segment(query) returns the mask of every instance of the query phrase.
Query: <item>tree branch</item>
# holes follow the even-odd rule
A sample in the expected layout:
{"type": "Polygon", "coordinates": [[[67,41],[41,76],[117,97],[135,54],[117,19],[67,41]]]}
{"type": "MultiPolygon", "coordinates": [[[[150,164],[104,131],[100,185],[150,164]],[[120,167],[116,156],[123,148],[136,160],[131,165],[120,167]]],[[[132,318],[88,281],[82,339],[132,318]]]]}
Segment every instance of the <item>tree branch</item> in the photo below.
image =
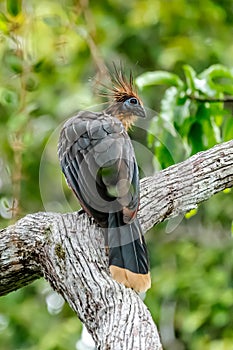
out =
{"type": "Polygon", "coordinates": [[[197,208],[198,204],[209,199],[215,194],[233,186],[233,140],[217,145],[206,151],[200,152],[194,155],[183,162],[179,163],[157,173],[152,177],[142,179],[140,183],[141,187],[141,193],[139,217],[143,228],[143,232],[145,232],[155,225],[165,220],[187,212],[193,209],[197,208]]]}
{"type": "Polygon", "coordinates": [[[208,98],[200,97],[193,95],[187,95],[187,97],[191,100],[204,103],[208,102],[211,103],[219,103],[217,102],[222,103],[220,102],[225,103],[233,103],[233,97],[229,97],[229,96],[222,98],[208,98]]]}
{"type": "Polygon", "coordinates": [[[53,288],[62,295],[86,326],[93,338],[98,349],[108,350],[127,349],[136,349],[161,350],[161,345],[157,329],[147,308],[135,292],[112,280],[108,271],[108,263],[105,251],[102,230],[94,225],[86,215],[77,213],[64,214],[48,213],[39,213],[28,215],[14,225],[0,231],[0,275],[1,281],[0,294],[5,294],[22,286],[43,275],[50,283],[53,288]]]}
{"type": "MultiPolygon", "coordinates": [[[[102,230],[95,225],[85,214],[73,213],[67,214],[45,213],[37,213],[23,218],[14,225],[0,231],[0,295],[4,295],[25,285],[42,276],[46,278],[55,290],[61,293],[86,326],[96,343],[98,349],[110,350],[125,349],[161,349],[161,345],[156,327],[148,310],[136,293],[112,280],[109,274],[102,230]]],[[[207,151],[198,153],[187,160],[157,173],[153,176],[141,180],[141,202],[139,216],[144,233],[157,223],[197,207],[198,203],[208,199],[216,193],[233,186],[233,140],[219,145],[207,151]]]]}

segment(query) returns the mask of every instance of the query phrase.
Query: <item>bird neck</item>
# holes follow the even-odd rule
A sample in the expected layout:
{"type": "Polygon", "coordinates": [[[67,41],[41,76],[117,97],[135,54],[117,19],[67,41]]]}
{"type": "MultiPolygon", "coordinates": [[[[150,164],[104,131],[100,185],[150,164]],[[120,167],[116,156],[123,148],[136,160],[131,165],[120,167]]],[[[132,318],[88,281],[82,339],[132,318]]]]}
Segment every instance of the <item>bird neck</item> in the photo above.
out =
{"type": "Polygon", "coordinates": [[[137,117],[136,116],[131,114],[123,113],[120,110],[119,112],[118,104],[116,105],[112,104],[104,111],[105,113],[120,120],[122,123],[126,131],[128,131],[133,125],[137,119],[137,117]]]}
{"type": "Polygon", "coordinates": [[[115,116],[121,121],[123,125],[127,132],[132,126],[133,126],[137,118],[137,117],[133,115],[128,115],[120,114],[115,116]]]}

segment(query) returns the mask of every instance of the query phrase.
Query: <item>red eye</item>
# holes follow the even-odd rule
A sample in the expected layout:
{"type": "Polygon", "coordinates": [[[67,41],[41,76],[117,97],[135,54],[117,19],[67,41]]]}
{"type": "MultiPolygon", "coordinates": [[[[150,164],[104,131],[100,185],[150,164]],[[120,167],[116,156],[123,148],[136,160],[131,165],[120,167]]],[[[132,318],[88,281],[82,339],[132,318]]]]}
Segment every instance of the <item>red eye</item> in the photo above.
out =
{"type": "Polygon", "coordinates": [[[130,105],[131,104],[137,105],[138,104],[138,100],[135,98],[130,98],[129,101],[130,105]]]}

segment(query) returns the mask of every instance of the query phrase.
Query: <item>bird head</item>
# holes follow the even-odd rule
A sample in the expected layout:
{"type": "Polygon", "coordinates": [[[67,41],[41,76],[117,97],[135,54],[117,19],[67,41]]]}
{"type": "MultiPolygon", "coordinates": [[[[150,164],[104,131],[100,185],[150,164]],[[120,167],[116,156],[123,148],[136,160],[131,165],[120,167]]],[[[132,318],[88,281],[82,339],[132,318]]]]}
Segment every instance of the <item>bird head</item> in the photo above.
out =
{"type": "Polygon", "coordinates": [[[134,83],[132,72],[129,73],[129,78],[127,78],[123,71],[122,66],[118,69],[114,63],[114,71],[110,74],[112,83],[112,87],[107,87],[107,91],[101,95],[107,96],[111,102],[105,112],[119,119],[123,124],[126,129],[130,128],[138,117],[146,118],[146,114],[142,102],[139,97],[134,83]]]}

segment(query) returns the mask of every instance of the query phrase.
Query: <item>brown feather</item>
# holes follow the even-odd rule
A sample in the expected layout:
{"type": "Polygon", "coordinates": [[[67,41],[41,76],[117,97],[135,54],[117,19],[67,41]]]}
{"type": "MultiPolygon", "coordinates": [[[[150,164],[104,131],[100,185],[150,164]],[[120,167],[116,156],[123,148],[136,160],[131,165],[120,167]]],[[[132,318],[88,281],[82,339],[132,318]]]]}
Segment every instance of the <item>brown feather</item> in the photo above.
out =
{"type": "Polygon", "coordinates": [[[124,126],[126,130],[130,129],[136,120],[138,115],[131,111],[122,111],[122,104],[130,98],[136,98],[140,106],[143,107],[143,104],[138,95],[136,87],[134,81],[132,71],[130,71],[128,78],[125,74],[122,65],[118,68],[113,62],[113,72],[108,71],[111,79],[112,85],[111,87],[105,85],[101,83],[101,84],[106,90],[105,92],[99,93],[100,96],[109,97],[110,103],[108,107],[105,111],[106,113],[116,117],[121,121],[124,126]]]}
{"type": "Polygon", "coordinates": [[[137,292],[146,292],[151,286],[151,282],[150,273],[146,274],[140,274],[132,272],[125,268],[123,268],[116,266],[110,266],[110,272],[113,278],[120,283],[124,284],[126,287],[134,289],[137,292]]]}
{"type": "Polygon", "coordinates": [[[98,95],[102,96],[107,97],[111,100],[113,100],[116,102],[123,102],[130,97],[135,97],[140,103],[142,106],[142,102],[139,97],[137,92],[136,85],[135,87],[132,71],[130,71],[129,75],[129,79],[125,74],[122,65],[118,69],[114,62],[113,65],[114,71],[109,73],[111,79],[112,85],[111,87],[107,86],[106,85],[101,83],[101,85],[108,91],[102,92],[98,95]]]}

